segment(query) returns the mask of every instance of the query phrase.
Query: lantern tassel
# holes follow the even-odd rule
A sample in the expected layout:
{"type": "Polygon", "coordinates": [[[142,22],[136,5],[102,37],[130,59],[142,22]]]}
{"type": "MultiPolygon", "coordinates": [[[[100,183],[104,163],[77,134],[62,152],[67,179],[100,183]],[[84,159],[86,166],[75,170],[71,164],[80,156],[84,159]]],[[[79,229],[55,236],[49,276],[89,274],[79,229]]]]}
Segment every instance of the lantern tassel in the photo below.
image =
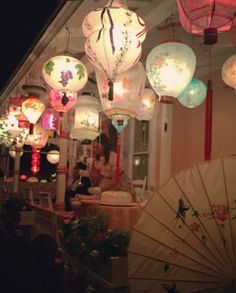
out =
{"type": "Polygon", "coordinates": [[[108,99],[109,101],[113,101],[113,97],[114,91],[113,85],[114,85],[112,80],[109,80],[109,84],[108,82],[109,88],[108,99]]]}
{"type": "Polygon", "coordinates": [[[32,123],[30,123],[29,128],[29,134],[32,135],[33,133],[34,128],[34,124],[32,123]]]}
{"type": "Polygon", "coordinates": [[[212,81],[208,79],[207,86],[206,104],[205,113],[205,148],[204,150],[205,160],[210,160],[211,158],[212,139],[212,112],[213,100],[213,96],[212,81]]]}

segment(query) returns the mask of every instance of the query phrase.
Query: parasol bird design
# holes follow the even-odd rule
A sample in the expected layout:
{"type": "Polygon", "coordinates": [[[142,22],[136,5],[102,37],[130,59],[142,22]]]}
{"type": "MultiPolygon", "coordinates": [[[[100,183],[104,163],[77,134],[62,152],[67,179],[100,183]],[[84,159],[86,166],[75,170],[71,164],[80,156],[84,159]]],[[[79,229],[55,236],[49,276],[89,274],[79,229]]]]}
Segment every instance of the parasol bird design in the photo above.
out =
{"type": "Polygon", "coordinates": [[[187,293],[194,292],[231,293],[236,292],[236,164],[236,156],[230,156],[197,163],[190,168],[182,171],[172,177],[154,193],[144,208],[140,218],[133,230],[129,246],[128,257],[128,264],[130,292],[138,292],[159,293],[164,292],[187,293]]]}

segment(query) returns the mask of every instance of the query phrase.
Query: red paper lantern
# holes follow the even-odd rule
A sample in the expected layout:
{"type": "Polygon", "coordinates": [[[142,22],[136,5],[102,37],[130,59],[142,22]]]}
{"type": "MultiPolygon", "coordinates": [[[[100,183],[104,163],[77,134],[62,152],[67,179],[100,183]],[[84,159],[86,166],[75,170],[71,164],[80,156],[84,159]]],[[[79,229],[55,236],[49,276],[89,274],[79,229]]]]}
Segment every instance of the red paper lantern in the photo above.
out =
{"type": "Polygon", "coordinates": [[[74,107],[75,104],[77,99],[77,93],[75,92],[68,92],[65,94],[64,92],[57,90],[50,90],[49,93],[49,97],[50,105],[58,112],[63,113],[67,112],[74,107]]]}

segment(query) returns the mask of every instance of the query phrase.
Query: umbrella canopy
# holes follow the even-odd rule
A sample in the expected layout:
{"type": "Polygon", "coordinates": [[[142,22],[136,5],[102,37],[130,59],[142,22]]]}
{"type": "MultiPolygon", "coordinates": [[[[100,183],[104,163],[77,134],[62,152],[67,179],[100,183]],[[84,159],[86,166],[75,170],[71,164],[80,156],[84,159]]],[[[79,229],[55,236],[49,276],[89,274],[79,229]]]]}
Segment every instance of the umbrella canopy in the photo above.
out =
{"type": "Polygon", "coordinates": [[[186,170],[180,172],[171,178],[153,195],[144,208],[140,218],[133,231],[129,247],[128,259],[130,288],[132,292],[170,292],[174,293],[207,292],[236,292],[235,286],[236,270],[236,156],[231,156],[198,163],[186,170]]]}

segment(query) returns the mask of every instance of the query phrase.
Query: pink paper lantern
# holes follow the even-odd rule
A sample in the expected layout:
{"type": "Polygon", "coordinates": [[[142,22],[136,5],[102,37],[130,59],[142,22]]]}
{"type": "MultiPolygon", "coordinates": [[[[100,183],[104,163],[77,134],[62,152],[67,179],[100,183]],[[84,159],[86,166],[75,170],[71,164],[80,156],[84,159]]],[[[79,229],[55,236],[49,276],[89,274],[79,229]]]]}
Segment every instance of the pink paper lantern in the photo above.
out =
{"type": "Polygon", "coordinates": [[[51,108],[47,108],[43,113],[41,117],[42,127],[48,130],[53,130],[53,131],[57,130],[58,126],[59,119],[59,115],[57,111],[55,109],[51,108]]]}
{"type": "Polygon", "coordinates": [[[75,92],[68,92],[65,94],[64,92],[55,90],[50,90],[49,93],[49,98],[50,104],[56,111],[60,113],[64,113],[67,112],[73,108],[76,102],[77,98],[77,93],[75,92]]]}

